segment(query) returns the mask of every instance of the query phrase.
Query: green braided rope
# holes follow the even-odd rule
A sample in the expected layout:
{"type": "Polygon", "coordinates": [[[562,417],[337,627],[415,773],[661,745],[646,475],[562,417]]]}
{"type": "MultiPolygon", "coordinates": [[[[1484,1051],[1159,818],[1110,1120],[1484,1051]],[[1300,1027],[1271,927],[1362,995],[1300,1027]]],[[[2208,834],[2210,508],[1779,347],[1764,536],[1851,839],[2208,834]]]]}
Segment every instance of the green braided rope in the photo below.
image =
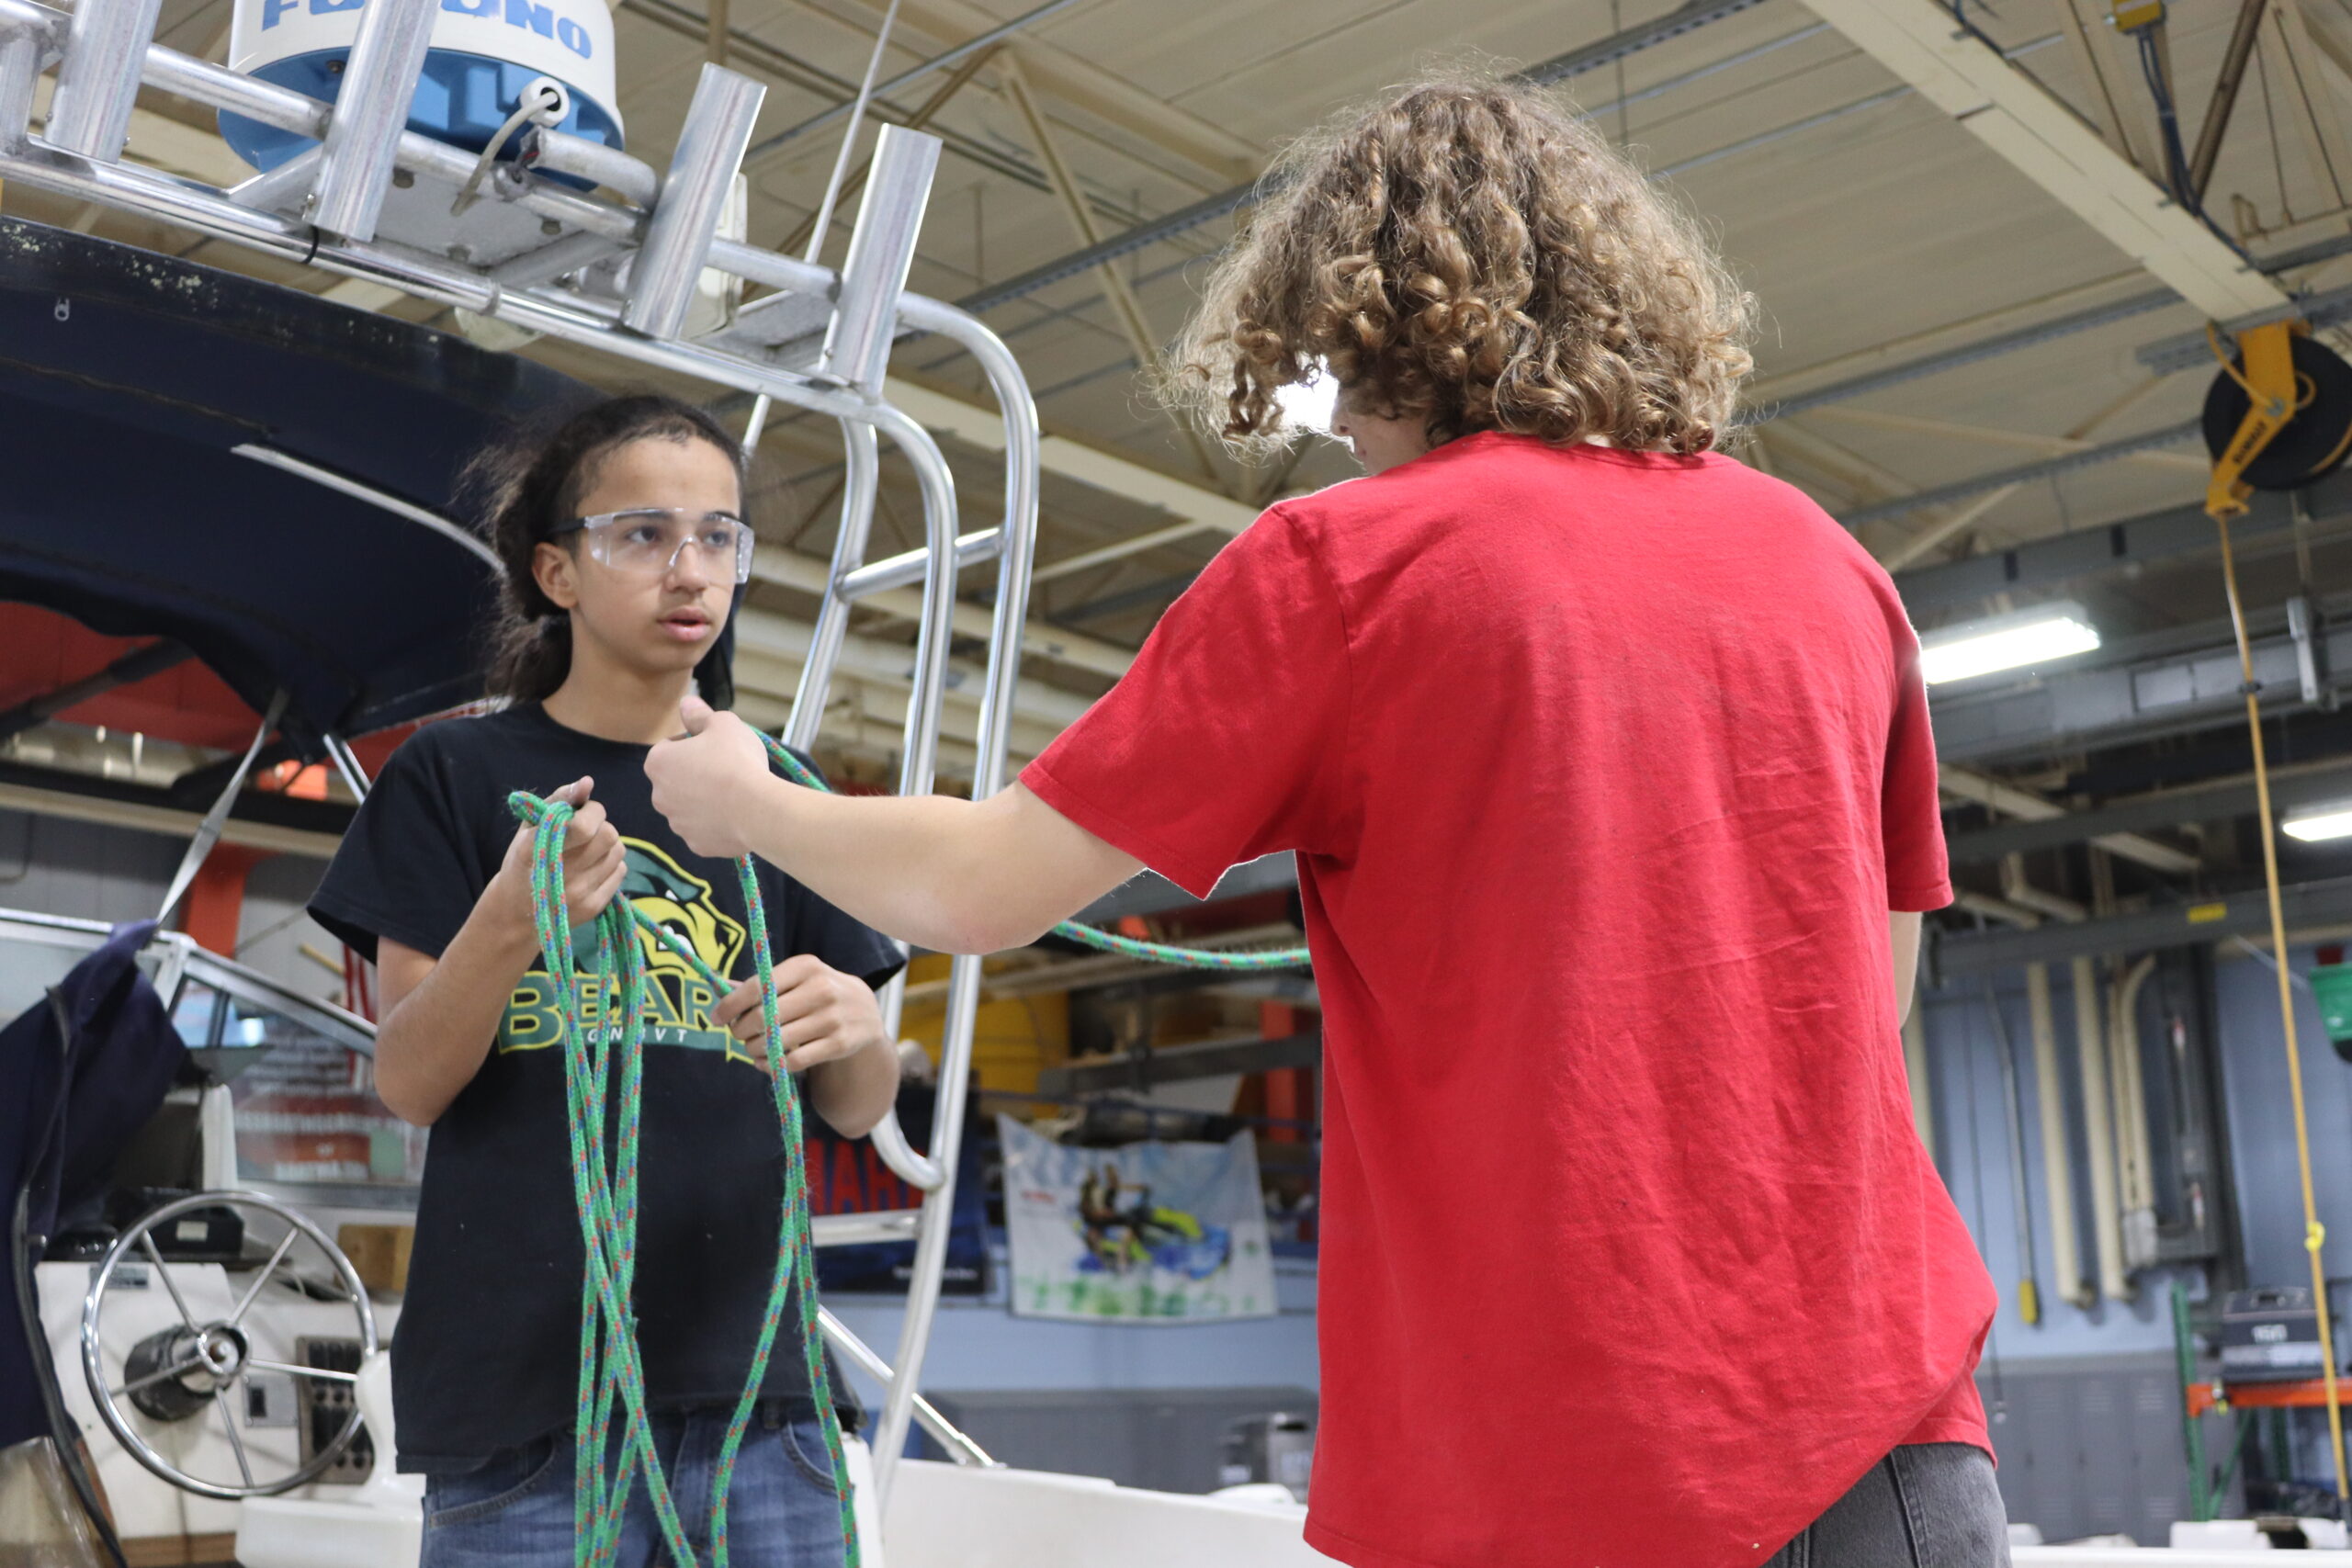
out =
{"type": "MultiPolygon", "coordinates": [[[[1222,952],[1148,942],[1067,920],[1053,926],[1052,933],[1086,946],[1143,961],[1204,970],[1240,973],[1262,972],[1311,967],[1311,953],[1305,946],[1260,951],[1222,952]]],[[[795,784],[830,794],[826,783],[774,737],[762,734],[771,757],[795,784]]]]}
{"type": "Polygon", "coordinates": [[[610,1022],[616,947],[632,955],[620,961],[633,976],[642,977],[626,916],[609,908],[597,923],[598,1027],[592,1045],[578,989],[571,931],[563,911],[561,849],[571,807],[542,805],[534,842],[534,920],[551,976],[563,999],[569,1142],[586,1262],[582,1327],[582,1370],[576,1413],[576,1560],[583,1565],[606,1562],[614,1551],[632,1472],[640,1461],[647,1468],[649,1490],[663,1536],[683,1563],[693,1560],[652,1446],[642,1373],[630,1325],[627,1292],[633,1281],[636,1204],[636,1095],[644,1027],[639,1009],[630,1007],[616,1041],[610,1022]],[[617,1043],[621,1059],[624,1111],[616,1179],[605,1150],[605,1089],[617,1043]],[[610,1483],[605,1475],[614,1387],[629,1414],[618,1477],[610,1483]]]}
{"type": "MultiPolygon", "coordinates": [[[[535,925],[563,1018],[568,1132],[578,1214],[587,1262],[582,1280],[580,1376],[575,1401],[575,1562],[578,1568],[608,1568],[616,1557],[628,1495],[641,1470],[662,1536],[679,1568],[695,1564],[652,1438],[632,1311],[647,977],[638,929],[679,956],[719,995],[732,987],[684,943],[619,896],[597,919],[593,1007],[582,995],[571,928],[566,919],[561,850],[572,807],[515,791],[508,802],[517,819],[534,826],[532,884],[535,925]],[[616,1402],[628,1413],[616,1464],[610,1434],[616,1402]],[[619,1122],[607,1139],[616,1070],[619,1122]]],[[[777,1260],[748,1378],[736,1405],[715,1474],[711,1532],[714,1568],[729,1568],[728,1492],[786,1308],[797,1300],[801,1346],[836,1482],[847,1568],[860,1564],[853,1495],[819,1327],[799,1095],[782,1062],[773,955],[753,862],[748,855],[737,862],[758,974],[775,1107],[787,1157],[777,1260]]],[[[1311,957],[1305,947],[1231,953],[1151,942],[1064,920],[1053,933],[1095,949],[1142,960],[1205,970],[1245,973],[1307,967],[1311,957]]],[[[795,783],[821,791],[828,786],[775,738],[763,736],[772,757],[795,783]]]]}
{"type": "MultiPolygon", "coordinates": [[[[517,818],[535,826],[532,863],[534,921],[564,1022],[567,1117],[577,1208],[587,1261],[583,1279],[579,1387],[576,1392],[575,1562],[579,1568],[607,1568],[617,1553],[626,1505],[636,1475],[641,1470],[663,1539],[679,1568],[695,1564],[653,1442],[629,1297],[634,1280],[646,976],[639,928],[680,957],[720,996],[732,987],[678,939],[619,896],[599,917],[593,1001],[582,995],[571,928],[564,919],[562,845],[572,808],[516,791],[508,801],[517,818]],[[616,1399],[628,1412],[616,1467],[608,1460],[616,1399]],[[607,1148],[608,1089],[617,1068],[619,1123],[607,1148]]],[[[729,1565],[728,1497],[733,1472],[787,1304],[797,1295],[801,1345],[836,1484],[847,1568],[860,1564],[854,1502],[818,1320],[799,1095],[783,1064],[773,956],[753,861],[738,861],[761,988],[774,1097],[786,1157],[777,1262],[744,1391],[737,1403],[715,1474],[711,1530],[713,1568],[729,1565]]]]}

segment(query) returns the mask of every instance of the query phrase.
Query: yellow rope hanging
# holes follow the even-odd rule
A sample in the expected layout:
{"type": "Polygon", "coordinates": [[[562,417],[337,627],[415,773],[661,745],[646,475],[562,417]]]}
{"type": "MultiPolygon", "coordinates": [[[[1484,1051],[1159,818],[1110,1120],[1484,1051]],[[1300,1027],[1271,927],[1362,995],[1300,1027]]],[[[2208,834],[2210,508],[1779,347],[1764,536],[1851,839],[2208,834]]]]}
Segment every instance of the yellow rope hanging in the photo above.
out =
{"type": "Polygon", "coordinates": [[[2344,1421],[2327,1285],[2322,1258],[2325,1229],[2318,1219],[2276,844],[2276,835],[2258,697],[2247,630],[2237,582],[2228,513],[2217,512],[2226,595],[2240,661],[2252,750],[2278,998],[2290,1085],[2307,1251],[2322,1353],[2325,1399],[2339,1502],[2348,1498],[2344,1421]]]}

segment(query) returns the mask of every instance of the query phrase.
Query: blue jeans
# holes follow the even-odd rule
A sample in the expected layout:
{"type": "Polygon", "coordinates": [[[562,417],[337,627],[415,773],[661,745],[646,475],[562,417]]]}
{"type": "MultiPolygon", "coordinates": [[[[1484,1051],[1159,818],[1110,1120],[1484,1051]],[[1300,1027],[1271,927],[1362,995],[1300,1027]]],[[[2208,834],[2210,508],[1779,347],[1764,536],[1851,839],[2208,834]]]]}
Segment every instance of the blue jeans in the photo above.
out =
{"type": "Polygon", "coordinates": [[[1876,1465],[1845,1496],[1770,1560],[1765,1568],[2010,1568],[2006,1516],[1991,1458],[1973,1445],[1941,1443],[1898,1447],[1876,1465]]]}
{"type": "MultiPolygon", "coordinates": [[[[477,1472],[428,1478],[421,1568],[571,1568],[574,1562],[575,1443],[567,1431],[495,1456],[477,1472]]],[[[739,1450],[730,1486],[728,1528],[730,1562],[737,1568],[839,1568],[844,1559],[840,1511],[820,1423],[815,1416],[794,1421],[765,1413],[755,1417],[739,1450]]],[[[653,1416],[655,1445],[689,1544],[699,1561],[708,1562],[714,1472],[732,1411],[718,1408],[653,1416]]],[[[629,1497],[616,1568],[661,1568],[670,1557],[640,1475],[629,1497]]]]}

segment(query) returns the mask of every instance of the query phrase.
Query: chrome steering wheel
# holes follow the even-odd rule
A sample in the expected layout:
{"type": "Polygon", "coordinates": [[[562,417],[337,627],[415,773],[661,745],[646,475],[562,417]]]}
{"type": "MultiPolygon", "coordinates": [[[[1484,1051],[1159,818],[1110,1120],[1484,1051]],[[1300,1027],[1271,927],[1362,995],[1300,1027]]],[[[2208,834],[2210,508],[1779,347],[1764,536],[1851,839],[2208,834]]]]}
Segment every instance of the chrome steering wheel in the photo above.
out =
{"type": "Polygon", "coordinates": [[[229,1501],[279,1494],[314,1480],[334,1464],[356,1438],[361,1422],[356,1402],[339,1431],[307,1461],[280,1476],[258,1475],[236,1421],[234,1397],[252,1371],[355,1385],[355,1373],[265,1359],[256,1355],[244,1320],[269,1281],[277,1276],[299,1241],[309,1241],[339,1280],[356,1314],[362,1360],[379,1348],[375,1322],[365,1287],[346,1255],[311,1220],[275,1200],[250,1192],[217,1191],[194,1194],[159,1206],[120,1234],[96,1269],[84,1306],[81,1329],[83,1368],[96,1412],[129,1455],[159,1478],[196,1495],[229,1501]],[[260,1211],[287,1226],[286,1235],[225,1317],[201,1319],[192,1312],[154,1239],[155,1231],[195,1211],[224,1209],[260,1211]],[[135,1252],[141,1254],[176,1308],[181,1322],[141,1340],[127,1354],[119,1382],[109,1384],[102,1353],[101,1325],[108,1291],[119,1269],[135,1252]],[[131,1411],[156,1422],[177,1422],[208,1413],[216,1414],[234,1454],[242,1485],[215,1482],[187,1472],[158,1450],[131,1418],[131,1411]]]}

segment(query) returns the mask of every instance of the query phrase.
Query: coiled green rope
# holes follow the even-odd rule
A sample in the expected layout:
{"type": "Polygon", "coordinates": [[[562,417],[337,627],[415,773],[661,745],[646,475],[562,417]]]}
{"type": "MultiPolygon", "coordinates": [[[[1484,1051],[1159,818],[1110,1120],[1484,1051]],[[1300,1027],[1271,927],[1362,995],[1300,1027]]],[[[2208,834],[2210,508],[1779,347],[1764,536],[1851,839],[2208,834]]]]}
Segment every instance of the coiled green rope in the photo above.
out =
{"type": "MultiPolygon", "coordinates": [[[[641,1471],[662,1536],[679,1568],[694,1568],[694,1557],[654,1445],[630,1303],[635,1265],[643,1039],[648,1015],[644,955],[631,928],[640,928],[683,960],[720,996],[732,987],[691,949],[620,896],[597,918],[594,999],[581,995],[572,931],[564,913],[563,841],[573,807],[515,791],[508,803],[516,818],[535,828],[531,875],[535,924],[563,1021],[568,1131],[577,1210],[586,1258],[582,1285],[580,1376],[576,1397],[575,1562],[579,1568],[607,1568],[617,1553],[628,1495],[641,1471]],[[627,1417],[616,1456],[610,1441],[616,1400],[627,1417]],[[617,1126],[610,1121],[617,1073],[617,1126]]],[[[736,862],[749,919],[778,1120],[786,1156],[777,1262],[749,1374],[724,1440],[714,1479],[711,1533],[713,1568],[729,1568],[728,1497],[734,1463],[748,1429],[786,1305],[797,1300],[801,1345],[835,1480],[848,1568],[860,1564],[854,1502],[818,1320],[804,1149],[804,1122],[797,1089],[782,1066],[774,962],[753,860],[736,862]]],[[[1149,942],[1065,920],[1053,932],[1088,946],[1142,960],[1214,971],[1253,972],[1305,967],[1310,961],[1305,947],[1227,953],[1149,942]]],[[[825,791],[824,781],[773,737],[763,737],[775,761],[798,784],[825,791]]]]}
{"type": "MultiPolygon", "coordinates": [[[[1102,951],[1155,963],[1211,971],[1250,973],[1310,967],[1310,951],[1303,946],[1260,951],[1221,952],[1158,943],[1124,936],[1066,919],[1052,927],[1052,934],[1102,951]]],[[[763,735],[772,759],[794,783],[817,790],[830,792],[824,781],[775,738],[763,735]]]]}
{"type": "MultiPolygon", "coordinates": [[[[536,825],[532,867],[535,922],[563,1021],[569,1130],[576,1204],[586,1255],[575,1427],[577,1451],[575,1562],[579,1568],[606,1568],[617,1552],[628,1496],[641,1470],[662,1535],[679,1568],[695,1564],[653,1443],[629,1299],[634,1275],[643,1032],[648,1014],[643,955],[631,927],[640,927],[686,962],[720,996],[732,987],[681,942],[623,897],[616,897],[597,919],[594,1002],[580,995],[571,927],[564,918],[562,846],[572,807],[517,792],[508,801],[518,819],[536,825]],[[616,1463],[608,1445],[616,1396],[628,1413],[616,1463]],[[607,1087],[618,1072],[618,1126],[608,1131],[607,1087]]],[[[774,1094],[786,1159],[778,1256],[751,1369],[721,1449],[713,1483],[711,1541],[713,1568],[729,1568],[727,1510],[732,1470],[754,1410],[786,1303],[797,1297],[802,1349],[835,1481],[848,1568],[860,1564],[853,1497],[819,1326],[798,1091],[783,1065],[772,950],[752,860],[738,861],[759,977],[774,1094]]]]}

